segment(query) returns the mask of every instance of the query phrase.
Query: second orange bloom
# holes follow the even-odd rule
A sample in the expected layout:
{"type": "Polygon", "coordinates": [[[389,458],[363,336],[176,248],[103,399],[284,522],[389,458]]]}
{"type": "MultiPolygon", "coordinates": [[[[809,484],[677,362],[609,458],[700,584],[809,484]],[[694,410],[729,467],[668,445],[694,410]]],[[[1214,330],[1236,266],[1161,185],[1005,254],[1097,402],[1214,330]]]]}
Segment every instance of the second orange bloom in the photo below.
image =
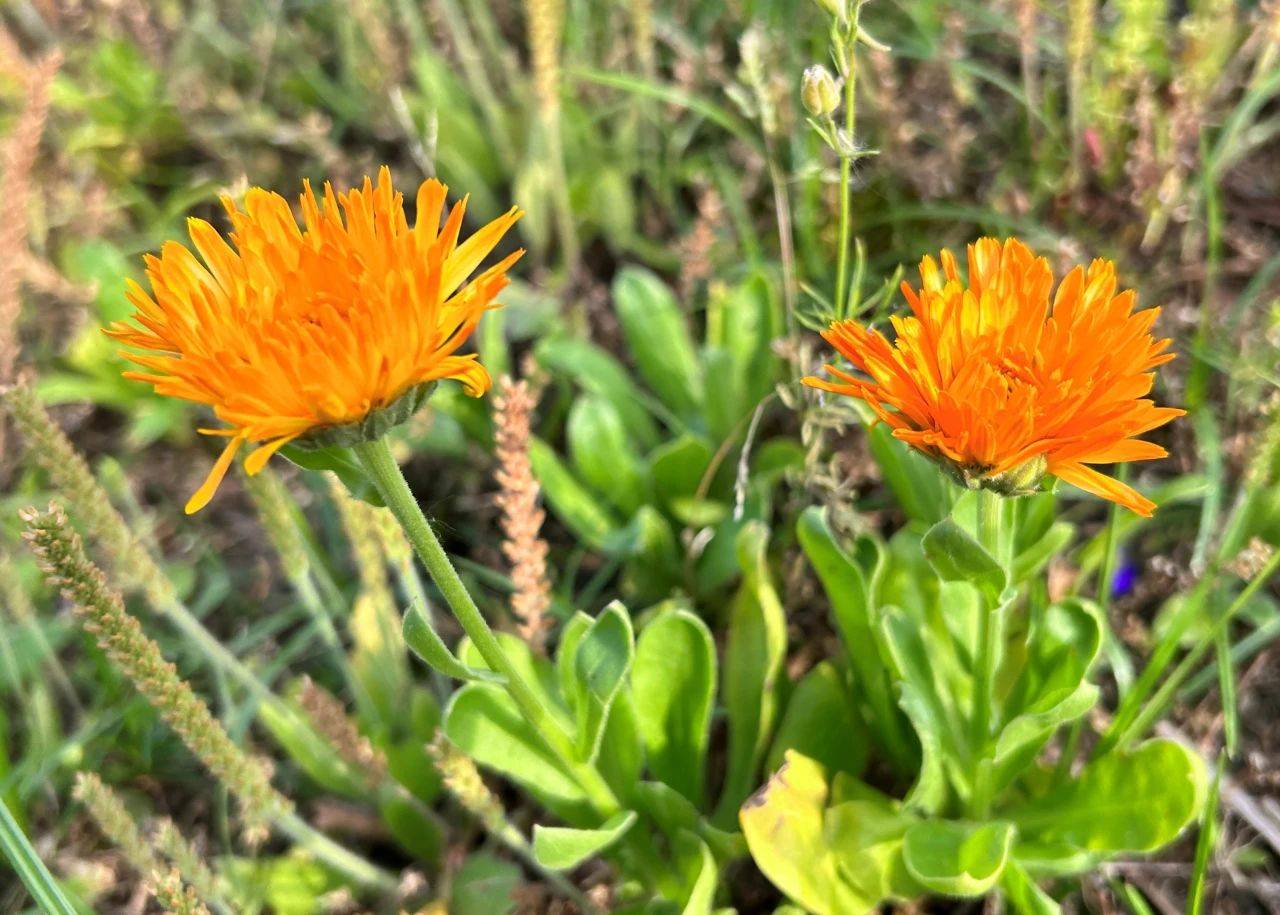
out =
{"type": "Polygon", "coordinates": [[[1054,293],[1051,267],[1019,241],[985,238],[968,247],[968,282],[962,280],[955,257],[944,250],[940,266],[929,256],[921,261],[921,289],[902,284],[912,315],[892,318],[895,341],[854,321],[835,322],[823,335],[861,375],[826,365],[834,379],[805,378],[810,386],[863,399],[900,439],[945,465],[968,485],[997,489],[1019,486],[1045,472],[1147,516],[1155,505],[1130,487],[1088,466],[1164,457],[1165,449],[1137,437],[1183,414],[1183,410],[1158,406],[1149,398],[1155,367],[1175,357],[1150,332],[1159,308],[1135,312],[1136,293],[1118,290],[1114,263],[1100,259],[1069,272],[1054,293]]]}

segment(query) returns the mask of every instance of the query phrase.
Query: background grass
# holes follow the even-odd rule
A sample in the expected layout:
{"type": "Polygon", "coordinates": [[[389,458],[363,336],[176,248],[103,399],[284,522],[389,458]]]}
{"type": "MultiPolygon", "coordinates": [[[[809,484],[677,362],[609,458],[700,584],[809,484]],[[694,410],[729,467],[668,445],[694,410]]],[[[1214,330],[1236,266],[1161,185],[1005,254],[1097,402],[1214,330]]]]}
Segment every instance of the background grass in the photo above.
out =
{"type": "MultiPolygon", "coordinates": [[[[347,185],[387,162],[403,188],[433,173],[470,198],[476,226],[516,202],[528,210],[517,240],[531,249],[501,316],[478,343],[495,374],[519,369],[541,339],[586,337],[630,361],[608,289],[623,266],[644,265],[666,279],[699,332],[712,325],[717,292],[759,276],[787,320],[777,349],[792,376],[811,368],[818,352],[806,327],[820,320],[835,276],[836,162],[805,123],[798,96],[800,71],[825,55],[824,19],[815,4],[788,2],[648,2],[417,0],[102,3],[14,0],[2,10],[0,136],[19,126],[30,64],[55,48],[63,53],[26,208],[27,243],[2,254],[23,285],[11,347],[142,539],[157,549],[187,606],[270,685],[305,672],[340,691],[313,600],[288,587],[240,480],[230,479],[209,511],[184,519],[176,509],[203,476],[213,451],[193,433],[200,414],[119,377],[122,363],[97,328],[127,314],[122,278],[141,275],[141,254],[183,235],[188,214],[220,221],[217,196],[257,184],[292,195],[303,177],[347,185]]],[[[1073,2],[877,0],[862,13],[868,30],[892,50],[861,52],[856,143],[880,154],[856,162],[852,225],[865,255],[857,275],[870,310],[899,306],[893,296],[872,297],[898,267],[984,234],[1017,234],[1062,268],[1093,256],[1113,257],[1183,357],[1161,376],[1156,395],[1191,412],[1161,438],[1173,456],[1136,472],[1139,486],[1162,497],[1156,524],[1121,518],[1109,535],[1098,503],[1064,497],[1084,536],[1059,563],[1061,575],[1083,581],[1118,549],[1109,676],[1119,692],[1166,634],[1193,646],[1239,583],[1221,575],[1253,541],[1280,543],[1275,406],[1280,344],[1280,5],[1233,0],[1073,2]]],[[[86,768],[184,826],[212,856],[235,848],[223,790],[211,790],[183,747],[80,634],[17,543],[17,508],[46,500],[45,480],[7,447],[1,466],[0,547],[6,553],[0,636],[0,794],[45,858],[102,911],[126,911],[136,878],[68,800],[72,773],[86,768]]],[[[1218,850],[1179,848],[1164,862],[1120,867],[1084,884],[1079,899],[1092,912],[1140,895],[1155,910],[1177,907],[1194,857],[1201,861],[1207,912],[1276,910],[1276,764],[1274,644],[1280,613],[1264,588],[1216,648],[1225,682],[1206,669],[1183,687],[1175,725],[1213,754],[1226,732],[1232,750],[1218,850]]],[[[489,420],[483,405],[448,399],[409,432],[414,486],[500,614],[504,586],[488,472],[489,420]]],[[[900,514],[856,434],[832,454],[811,403],[770,409],[764,429],[811,447],[806,471],[792,474],[769,511],[780,523],[814,500],[830,504],[849,527],[897,524],[900,514]]],[[[285,473],[314,530],[303,545],[318,583],[320,612],[339,615],[363,585],[324,483],[285,473]]],[[[580,548],[571,524],[555,511],[549,529],[559,604],[596,610],[627,586],[603,551],[580,548]]],[[[316,818],[391,868],[413,865],[365,812],[334,803],[289,760],[280,759],[276,782],[316,818]]],[[[253,708],[222,670],[164,626],[148,626],[236,737],[248,737],[253,708]]],[[[821,655],[826,607],[785,557],[793,665],[801,669],[821,655]]],[[[539,433],[561,451],[576,388],[555,376],[544,396],[539,433]]],[[[510,874],[492,860],[445,856],[428,876],[444,888],[469,866],[479,881],[510,874]]],[[[775,898],[747,874],[733,900],[744,911],[767,911],[775,898]]],[[[329,874],[307,872],[300,899],[340,889],[329,874]]],[[[0,880],[0,911],[30,906],[18,884],[0,880]]],[[[448,836],[454,849],[475,847],[473,831],[448,836]]],[[[407,741],[420,727],[385,723],[407,741]]],[[[288,861],[268,847],[257,865],[288,861]]]]}

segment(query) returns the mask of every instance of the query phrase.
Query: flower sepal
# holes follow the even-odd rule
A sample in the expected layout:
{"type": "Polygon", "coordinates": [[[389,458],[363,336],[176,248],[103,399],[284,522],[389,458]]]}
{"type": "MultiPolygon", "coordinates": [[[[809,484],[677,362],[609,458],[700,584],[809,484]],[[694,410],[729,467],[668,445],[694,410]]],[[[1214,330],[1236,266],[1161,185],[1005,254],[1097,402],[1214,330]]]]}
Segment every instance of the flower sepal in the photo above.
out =
{"type": "Polygon", "coordinates": [[[1041,491],[1041,484],[1046,474],[1048,463],[1044,455],[1038,455],[1018,466],[999,474],[992,474],[985,468],[963,465],[941,457],[934,459],[946,474],[963,488],[971,490],[986,489],[1007,497],[1031,496],[1041,491]]]}
{"type": "Polygon", "coordinates": [[[349,448],[355,445],[380,439],[392,429],[406,422],[424,407],[437,386],[437,381],[428,381],[411,387],[387,406],[373,410],[359,420],[349,423],[318,427],[290,442],[290,448],[308,451],[315,451],[333,448],[349,448]]]}

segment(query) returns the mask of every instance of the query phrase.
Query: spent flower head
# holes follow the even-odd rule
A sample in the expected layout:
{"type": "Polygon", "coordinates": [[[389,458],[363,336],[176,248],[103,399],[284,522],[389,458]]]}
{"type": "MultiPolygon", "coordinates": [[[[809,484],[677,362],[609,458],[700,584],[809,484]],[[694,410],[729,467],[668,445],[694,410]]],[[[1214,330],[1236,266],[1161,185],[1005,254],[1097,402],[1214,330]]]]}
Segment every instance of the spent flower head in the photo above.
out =
{"type": "Polygon", "coordinates": [[[466,198],[455,204],[444,219],[447,187],[433,179],[423,183],[417,192],[415,225],[408,225],[403,202],[384,166],[375,185],[368,177],[360,188],[337,194],[327,182],[319,200],[306,182],[300,199],[301,227],[283,196],[257,187],[247,191],[243,209],[227,197],[223,201],[233,228],[227,241],[207,222],[193,218],[187,223],[195,252],[172,241],[146,260],[151,293],[131,281],[126,294],[136,310],[133,323],[116,322],[107,333],[137,352],[125,354],[142,369],[125,375],[152,384],[158,393],[208,405],[225,427],[200,431],[230,440],[206,480],[186,506],[190,514],[208,503],[237,451],[246,441],[258,445],[245,461],[246,472],[254,475],[281,446],[347,443],[377,436],[423,403],[432,383],[449,377],[461,381],[470,395],[479,396],[490,387],[490,377],[473,355],[456,354],[507,283],[506,271],[523,252],[517,251],[469,279],[522,213],[515,207],[460,243],[466,198]]]}
{"type": "Polygon", "coordinates": [[[807,111],[814,117],[826,117],[832,115],[840,105],[840,87],[837,81],[823,65],[814,65],[805,69],[801,83],[801,99],[807,111]]]}
{"type": "Polygon", "coordinates": [[[1046,472],[1148,517],[1156,506],[1130,487],[1087,466],[1164,457],[1164,448],[1136,437],[1184,414],[1182,410],[1157,406],[1148,398],[1155,376],[1151,369],[1175,357],[1165,351],[1171,341],[1154,339],[1150,331],[1160,309],[1135,310],[1136,293],[1118,290],[1114,263],[1100,258],[1067,274],[1051,297],[1054,279],[1049,263],[1017,240],[985,238],[968,247],[968,281],[962,280],[955,256],[943,250],[940,265],[928,256],[920,263],[921,289],[902,283],[912,316],[891,318],[896,337],[892,343],[879,332],[851,320],[835,322],[822,334],[852,365],[856,374],[829,364],[826,369],[835,379],[805,378],[810,386],[863,399],[896,437],[930,456],[966,486],[1014,494],[1030,491],[1046,472]]]}

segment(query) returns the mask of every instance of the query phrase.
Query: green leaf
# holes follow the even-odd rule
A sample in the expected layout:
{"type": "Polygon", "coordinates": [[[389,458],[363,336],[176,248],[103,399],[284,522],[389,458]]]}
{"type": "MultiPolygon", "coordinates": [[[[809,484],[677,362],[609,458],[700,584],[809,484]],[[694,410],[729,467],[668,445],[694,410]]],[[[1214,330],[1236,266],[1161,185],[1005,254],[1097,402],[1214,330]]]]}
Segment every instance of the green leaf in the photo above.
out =
{"type": "Polygon", "coordinates": [[[635,512],[645,501],[645,473],[636,455],[637,449],[628,437],[620,416],[608,401],[601,397],[589,395],[578,398],[570,409],[566,429],[568,450],[580,478],[627,517],[635,512]]]}
{"type": "Polygon", "coordinates": [[[945,895],[973,897],[984,895],[998,881],[1009,857],[1014,835],[1013,825],[1002,822],[976,823],[936,820],[926,820],[910,827],[906,832],[903,849],[904,861],[909,872],[928,889],[945,895]]]}
{"type": "Polygon", "coordinates": [[[653,451],[649,458],[650,470],[657,498],[669,508],[682,502],[686,504],[697,497],[714,456],[713,449],[704,439],[690,435],[683,435],[665,443],[653,451]]]}
{"type": "Polygon", "coordinates": [[[591,822],[592,809],[583,791],[527,723],[514,702],[502,688],[490,683],[473,683],[465,686],[455,694],[446,711],[444,730],[447,738],[478,763],[501,773],[526,788],[557,816],[571,823],[591,822]]]}
{"type": "Polygon", "coordinates": [[[465,665],[453,655],[430,624],[419,606],[415,604],[408,609],[404,616],[402,630],[404,640],[410,649],[430,667],[449,677],[465,681],[486,681],[498,683],[505,682],[505,677],[490,670],[465,665]]]}
{"type": "Polygon", "coordinates": [[[691,833],[684,833],[682,837],[684,841],[696,848],[699,864],[697,873],[685,904],[680,915],[712,915],[718,881],[719,871],[716,861],[708,845],[691,833]]]}
{"type": "Polygon", "coordinates": [[[948,518],[934,525],[924,536],[922,544],[926,558],[943,581],[967,581],[980,589],[987,599],[989,607],[995,607],[1005,587],[1005,575],[998,563],[986,550],[954,521],[948,518]]]}
{"type": "Polygon", "coordinates": [[[740,834],[713,827],[703,819],[697,808],[683,795],[664,783],[653,781],[641,781],[634,787],[634,795],[638,809],[675,843],[683,832],[695,833],[707,842],[719,860],[730,861],[740,857],[746,852],[740,834]]]}
{"type": "Polygon", "coordinates": [[[280,454],[296,465],[306,470],[332,472],[336,475],[353,497],[377,507],[385,505],[372,482],[348,449],[336,446],[314,449],[305,449],[292,445],[286,445],[279,450],[280,454]]]}
{"type": "Polygon", "coordinates": [[[238,858],[222,859],[222,865],[233,885],[247,888],[253,901],[265,904],[268,910],[279,915],[315,915],[322,911],[319,899],[343,885],[339,876],[303,851],[296,849],[284,856],[254,859],[238,858]]]}
{"type": "MultiPolygon", "coordinates": [[[[18,825],[4,801],[0,798],[0,849],[23,885],[43,911],[49,915],[76,915],[76,910],[36,852],[30,841],[18,825]]],[[[20,890],[17,896],[23,896],[20,890]]]]}
{"type": "Polygon", "coordinates": [[[780,361],[770,345],[784,331],[781,304],[774,285],[763,272],[757,271],[744,281],[720,294],[712,293],[708,308],[708,343],[726,348],[733,355],[735,376],[743,379],[745,403],[749,408],[768,395],[778,377],[780,361]]]}
{"type": "Polygon", "coordinates": [[[667,607],[651,619],[640,632],[631,679],[631,694],[635,703],[640,733],[646,749],[649,771],[661,781],[674,788],[696,805],[702,804],[709,729],[714,702],[717,662],[713,637],[703,621],[680,607],[667,607]]]}
{"type": "Polygon", "coordinates": [[[1034,880],[1019,863],[1015,856],[1008,861],[1002,874],[1000,882],[1000,888],[1004,896],[1018,915],[1060,915],[1061,909],[1057,902],[1037,885],[1034,880]]]}
{"type": "Polygon", "coordinates": [[[631,539],[631,548],[624,572],[623,590],[635,601],[643,603],[661,599],[671,593],[675,585],[682,580],[682,553],[669,520],[652,505],[643,505],[627,525],[627,534],[631,539]]]}
{"type": "Polygon", "coordinates": [[[868,762],[869,744],[865,726],[851,703],[849,689],[832,662],[824,661],[815,666],[795,687],[788,699],[786,709],[766,762],[766,769],[774,770],[781,766],[786,750],[795,750],[819,763],[829,772],[842,772],[855,776],[861,774],[868,762]]]}
{"type": "Polygon", "coordinates": [[[625,805],[630,806],[630,799],[640,778],[645,762],[643,745],[640,736],[635,705],[629,693],[624,689],[618,693],[610,709],[600,743],[600,748],[595,765],[625,805]]]}
{"type": "Polygon", "coordinates": [[[539,438],[533,438],[529,444],[529,454],[534,473],[543,488],[548,504],[557,517],[582,541],[593,549],[606,550],[610,535],[620,528],[620,523],[601,503],[599,496],[588,490],[563,464],[553,448],[539,438]]]}
{"type": "Polygon", "coordinates": [[[635,823],[637,816],[632,810],[615,814],[599,828],[591,829],[533,826],[533,854],[540,865],[556,870],[568,870],[607,849],[619,840],[635,823]]]}
{"type": "Polygon", "coordinates": [[[702,372],[689,331],[688,322],[668,287],[655,274],[640,268],[628,267],[620,271],[613,283],[614,309],[639,372],[659,398],[674,412],[687,420],[697,416],[701,409],[702,372]]]}
{"type": "Polygon", "coordinates": [[[604,399],[613,407],[629,434],[643,449],[653,448],[659,440],[657,427],[643,403],[643,393],[630,373],[608,352],[584,339],[546,339],[535,348],[538,361],[553,371],[571,378],[585,390],[604,399]]]}
{"type": "Polygon", "coordinates": [[[906,832],[917,820],[903,805],[853,778],[837,775],[832,784],[832,806],[827,810],[824,836],[835,852],[838,870],[843,879],[863,897],[870,900],[910,900],[922,894],[925,890],[910,874],[903,860],[903,842],[906,832]]]}
{"type": "Polygon", "coordinates": [[[586,700],[583,690],[583,685],[577,675],[576,666],[576,653],[583,637],[595,621],[590,615],[578,610],[565,623],[561,630],[555,658],[555,671],[560,694],[570,709],[575,710],[583,707],[586,700]]]}
{"type": "Polygon", "coordinates": [[[792,750],[787,754],[783,768],[774,774],[762,789],[743,804],[739,818],[751,856],[761,871],[783,893],[814,915],[859,915],[870,911],[880,900],[860,892],[843,877],[837,863],[840,852],[828,838],[825,823],[825,811],[830,791],[823,770],[817,763],[792,750]]]}
{"type": "Polygon", "coordinates": [[[1206,792],[1206,774],[1203,762],[1196,754],[1172,740],[1149,740],[1130,752],[1115,751],[1090,763],[1077,778],[1007,814],[1023,836],[1040,843],[1061,843],[1089,852],[1149,852],[1169,843],[1196,817],[1206,792]]]}
{"type": "Polygon", "coordinates": [[[728,769],[715,820],[722,825],[731,820],[734,812],[750,792],[770,738],[779,706],[778,689],[786,647],[786,615],[771,580],[767,556],[768,530],[762,523],[754,522],[744,527],[738,538],[737,549],[744,579],[731,604],[723,673],[723,693],[729,725],[728,769]]]}
{"type": "Polygon", "coordinates": [[[931,658],[931,653],[914,621],[897,608],[888,608],[881,625],[901,678],[899,703],[914,728],[921,747],[921,764],[916,784],[907,799],[909,806],[931,813],[941,811],[949,796],[944,760],[964,758],[954,736],[962,733],[963,724],[953,696],[939,688],[931,658]]]}
{"type": "Polygon", "coordinates": [[[797,536],[800,544],[822,583],[831,605],[833,620],[853,669],[856,691],[864,697],[870,709],[869,720],[881,745],[899,768],[908,769],[914,766],[915,751],[905,730],[905,723],[894,701],[889,673],[883,657],[879,624],[863,569],[840,546],[828,523],[824,509],[812,507],[803,512],[797,524],[797,536]]]}
{"type": "Polygon", "coordinates": [[[520,867],[514,863],[484,852],[476,852],[467,857],[450,884],[448,910],[449,915],[505,915],[516,910],[515,892],[522,882],[520,867]]]}
{"type": "Polygon", "coordinates": [[[703,413],[707,432],[714,441],[725,441],[736,431],[739,438],[746,433],[746,425],[742,422],[754,404],[747,404],[744,391],[745,376],[739,373],[731,353],[719,347],[708,347],[702,352],[705,386],[703,397],[703,413]]]}
{"type": "Polygon", "coordinates": [[[1027,639],[1028,654],[1021,672],[1004,704],[1009,721],[1002,728],[997,739],[994,760],[1003,771],[997,776],[997,784],[1002,786],[1011,782],[1021,769],[1030,764],[1058,727],[1085,714],[1097,702],[1098,688],[1086,681],[1101,649],[1106,628],[1102,610],[1091,602],[1077,597],[1048,607],[1037,621],[1027,639]]]}
{"type": "Polygon", "coordinates": [[[379,800],[379,812],[388,829],[399,844],[421,862],[433,863],[439,860],[444,841],[444,829],[440,822],[428,808],[410,796],[393,792],[385,792],[379,800]]]}
{"type": "Polygon", "coordinates": [[[601,739],[609,716],[610,709],[624,682],[634,657],[634,638],[629,614],[620,603],[614,602],[602,612],[582,634],[574,656],[574,672],[579,685],[577,692],[584,702],[577,708],[578,752],[584,761],[594,762],[599,752],[601,739]]]}

